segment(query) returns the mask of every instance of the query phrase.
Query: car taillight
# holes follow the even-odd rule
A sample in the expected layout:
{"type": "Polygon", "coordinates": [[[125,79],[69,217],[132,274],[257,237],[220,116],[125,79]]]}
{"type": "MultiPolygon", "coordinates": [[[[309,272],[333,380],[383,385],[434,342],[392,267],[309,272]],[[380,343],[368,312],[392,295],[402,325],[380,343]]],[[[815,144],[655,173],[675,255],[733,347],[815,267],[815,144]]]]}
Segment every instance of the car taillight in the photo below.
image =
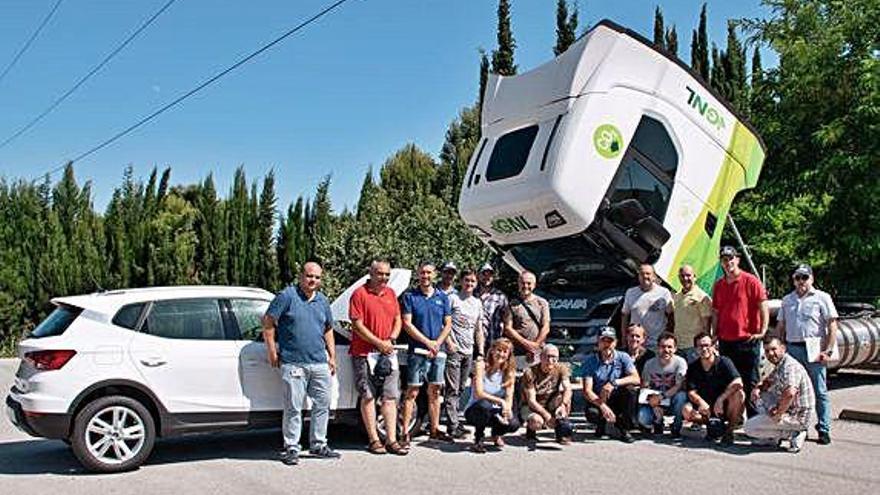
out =
{"type": "Polygon", "coordinates": [[[37,370],[57,370],[63,367],[77,352],[73,350],[45,350],[41,351],[34,351],[25,353],[24,358],[32,364],[37,370]]]}

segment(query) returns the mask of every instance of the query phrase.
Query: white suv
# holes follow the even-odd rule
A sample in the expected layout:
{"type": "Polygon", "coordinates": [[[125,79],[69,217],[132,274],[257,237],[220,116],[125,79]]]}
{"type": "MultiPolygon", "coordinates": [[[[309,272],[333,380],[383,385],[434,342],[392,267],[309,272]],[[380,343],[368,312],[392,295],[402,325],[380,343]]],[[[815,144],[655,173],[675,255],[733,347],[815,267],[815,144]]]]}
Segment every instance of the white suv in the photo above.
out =
{"type": "MultiPolygon", "coordinates": [[[[81,463],[88,469],[105,473],[137,468],[150,454],[156,437],[192,432],[237,429],[280,425],[282,393],[279,372],[269,366],[262,341],[260,319],[274,295],[261,289],[201,286],[134,289],[52,299],[56,309],[19,346],[20,366],[6,402],[8,415],[16,426],[31,435],[66,440],[81,463]]],[[[337,333],[338,372],[334,378],[331,408],[336,419],[358,417],[346,334],[337,333]]]]}

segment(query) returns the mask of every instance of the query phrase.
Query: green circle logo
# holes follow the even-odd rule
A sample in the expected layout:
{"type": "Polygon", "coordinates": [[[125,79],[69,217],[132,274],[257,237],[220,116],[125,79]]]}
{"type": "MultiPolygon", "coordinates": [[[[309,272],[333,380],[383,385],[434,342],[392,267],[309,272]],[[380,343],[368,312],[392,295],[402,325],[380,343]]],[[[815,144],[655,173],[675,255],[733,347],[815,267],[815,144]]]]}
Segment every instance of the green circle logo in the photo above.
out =
{"type": "Polygon", "coordinates": [[[593,139],[596,150],[602,157],[610,159],[619,155],[623,148],[623,140],[620,131],[614,126],[610,124],[603,124],[596,129],[593,135],[593,139]]]}

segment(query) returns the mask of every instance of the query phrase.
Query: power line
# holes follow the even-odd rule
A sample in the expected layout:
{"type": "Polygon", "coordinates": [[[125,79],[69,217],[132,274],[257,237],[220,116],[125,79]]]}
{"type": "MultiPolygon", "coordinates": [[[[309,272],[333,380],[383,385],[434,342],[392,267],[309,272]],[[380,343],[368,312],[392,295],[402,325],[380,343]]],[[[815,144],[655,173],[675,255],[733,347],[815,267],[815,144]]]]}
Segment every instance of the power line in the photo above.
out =
{"type": "Polygon", "coordinates": [[[326,15],[349,0],[338,0],[303,22],[289,30],[269,43],[263,46],[189,91],[123,130],[97,145],[73,158],[46,172],[34,177],[35,179],[44,176],[53,174],[63,169],[68,165],[76,162],[100,150],[126,135],[215,82],[229,73],[253,59],[275,45],[326,15]]]}
{"type": "Polygon", "coordinates": [[[60,5],[63,0],[57,0],[53,7],[35,31],[28,40],[17,53],[0,75],[0,81],[2,81],[16,63],[27,50],[52,17],[60,5]]]}
{"type": "Polygon", "coordinates": [[[80,79],[62,95],[58,98],[48,107],[25,125],[4,140],[0,145],[0,150],[30,129],[51,112],[71,95],[90,78],[102,68],[144,30],[150,25],[166,10],[177,0],[169,0],[163,6],[148,19],[126,39],[112,51],[98,64],[80,79]]]}

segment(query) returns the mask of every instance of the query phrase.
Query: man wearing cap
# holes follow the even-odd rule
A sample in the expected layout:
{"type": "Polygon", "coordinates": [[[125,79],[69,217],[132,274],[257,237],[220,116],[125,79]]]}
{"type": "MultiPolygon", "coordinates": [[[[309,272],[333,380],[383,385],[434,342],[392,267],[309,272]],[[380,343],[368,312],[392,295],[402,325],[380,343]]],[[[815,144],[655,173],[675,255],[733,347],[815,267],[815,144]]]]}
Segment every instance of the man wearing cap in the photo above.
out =
{"type": "Polygon", "coordinates": [[[681,290],[673,295],[675,324],[675,333],[683,354],[689,363],[698,358],[698,353],[692,346],[693,338],[700,332],[710,332],[711,328],[712,306],[712,300],[696,283],[696,276],[692,266],[685,264],[679,268],[678,275],[681,286],[681,290]]]}
{"type": "Polygon", "coordinates": [[[621,309],[622,328],[627,328],[630,323],[640,324],[646,330],[646,348],[656,350],[658,336],[665,331],[672,332],[675,325],[673,312],[674,308],[671,292],[657,283],[653,265],[646,263],[639,265],[638,278],[638,285],[627,290],[624,297],[624,302],[621,309]]]}
{"type": "Polygon", "coordinates": [[[547,300],[533,293],[536,286],[536,277],[531,271],[523,271],[519,276],[518,280],[519,296],[511,301],[504,315],[504,335],[514,342],[516,355],[526,355],[526,362],[530,365],[538,360],[541,348],[549,332],[550,324],[549,304],[547,300]]]}
{"type": "MultiPolygon", "coordinates": [[[[502,336],[504,330],[503,315],[508,305],[508,298],[502,291],[494,286],[495,272],[493,267],[490,263],[486,263],[481,266],[479,273],[479,280],[480,284],[475,293],[483,303],[484,321],[484,344],[486,348],[495,340],[502,336]]],[[[485,349],[476,349],[476,352],[481,355],[485,349]]]]}
{"type": "MultiPolygon", "coordinates": [[[[428,382],[428,411],[430,423],[430,436],[431,440],[452,441],[452,437],[448,433],[439,431],[440,403],[440,391],[445,382],[445,368],[447,354],[443,352],[444,344],[451,331],[451,307],[447,295],[434,286],[435,266],[429,262],[422,262],[418,268],[418,286],[405,292],[403,298],[403,326],[410,338],[407,374],[407,387],[402,415],[402,425],[408,425],[412,415],[416,399],[423,383],[428,382]]],[[[401,443],[406,447],[410,440],[408,434],[403,434],[401,443]]]]}
{"type": "Polygon", "coordinates": [[[747,435],[757,439],[777,444],[786,438],[790,443],[788,451],[794,453],[799,452],[804,444],[815,400],[810,377],[802,365],[787,353],[785,343],[777,336],[768,334],[763,341],[766,358],[774,365],[773,371],[769,374],[753,389],[751,399],[758,412],[746,422],[744,428],[747,435]]]}
{"type": "Polygon", "coordinates": [[[804,366],[809,375],[816,397],[816,404],[818,443],[822,445],[830,444],[831,408],[830,399],[827,388],[827,373],[826,366],[836,342],[838,312],[829,294],[813,287],[813,270],[809,265],[803,264],[797,267],[793,274],[794,290],[782,298],[780,310],[777,315],[776,335],[784,335],[787,346],[788,354],[804,366]],[[808,359],[807,344],[815,344],[819,352],[808,359]]]}
{"type": "Polygon", "coordinates": [[[616,330],[611,327],[604,327],[600,334],[596,353],[589,355],[584,361],[581,371],[583,392],[587,402],[587,418],[594,418],[596,425],[596,436],[600,438],[607,434],[607,427],[609,423],[616,426],[618,440],[631,444],[634,440],[628,431],[632,428],[634,409],[630,385],[637,386],[640,382],[639,376],[632,359],[628,354],[616,350],[616,330]]]}
{"type": "MultiPolygon", "coordinates": [[[[759,279],[755,276],[742,270],[739,266],[739,253],[731,246],[724,246],[719,253],[724,276],[714,283],[712,300],[713,312],[712,324],[717,336],[720,353],[730,358],[743,380],[744,389],[747,399],[759,378],[761,343],[769,325],[769,314],[766,291],[759,279]]],[[[748,400],[746,406],[750,415],[755,412],[748,400]]]]}
{"type": "Polygon", "coordinates": [[[522,378],[522,386],[525,405],[528,410],[527,419],[526,440],[531,441],[536,441],[538,431],[544,428],[554,428],[557,443],[565,445],[570,443],[573,431],[569,418],[572,400],[572,389],[570,381],[570,372],[567,365],[559,363],[559,350],[554,344],[546,344],[541,351],[540,362],[526,369],[522,378]]]}
{"type": "Polygon", "coordinates": [[[699,354],[699,359],[688,366],[685,381],[689,402],[682,410],[684,420],[699,424],[707,425],[706,439],[713,441],[720,438],[722,445],[727,446],[733,444],[733,432],[741,422],[745,399],[743,391],[743,382],[733,362],[728,357],[717,355],[714,337],[702,331],[694,338],[693,343],[699,354]]]}
{"type": "Polygon", "coordinates": [[[439,290],[449,296],[457,292],[454,285],[456,275],[458,271],[457,267],[453,261],[447,261],[440,267],[441,279],[438,285],[439,290]]]}

